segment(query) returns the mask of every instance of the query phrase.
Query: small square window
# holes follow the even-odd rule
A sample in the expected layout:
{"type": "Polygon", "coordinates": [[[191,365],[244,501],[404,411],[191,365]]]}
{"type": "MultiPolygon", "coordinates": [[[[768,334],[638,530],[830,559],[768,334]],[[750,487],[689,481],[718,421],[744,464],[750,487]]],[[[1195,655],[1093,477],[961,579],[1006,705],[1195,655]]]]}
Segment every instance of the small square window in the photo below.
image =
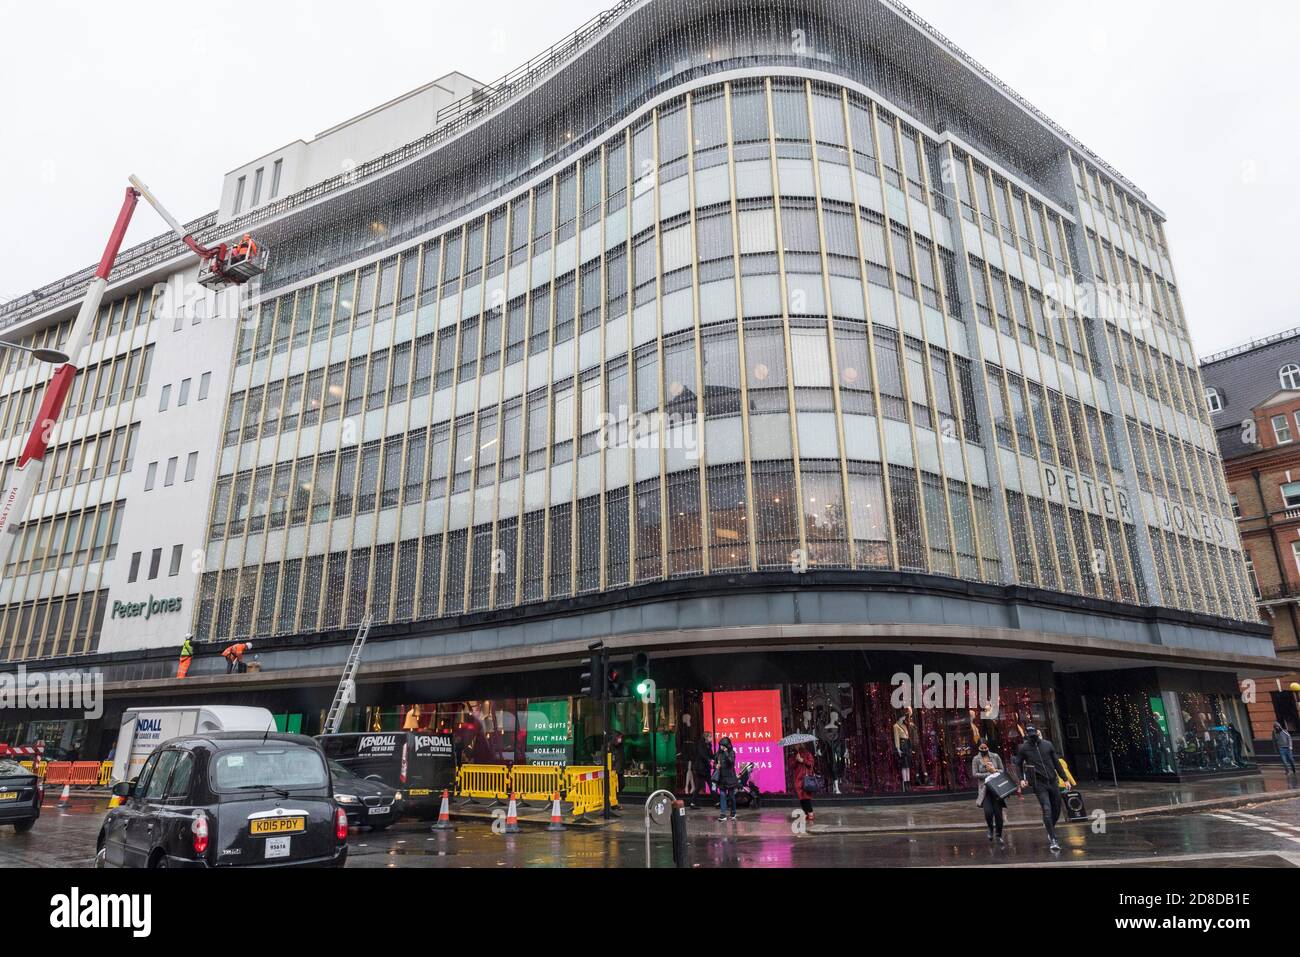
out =
{"type": "Polygon", "coordinates": [[[154,548],[151,553],[150,565],[148,579],[151,581],[156,579],[160,569],[162,552],[162,548],[154,548]]]}
{"type": "Polygon", "coordinates": [[[1277,444],[1286,444],[1292,442],[1292,436],[1288,417],[1284,415],[1276,415],[1271,417],[1271,421],[1277,444]]]}
{"type": "Polygon", "coordinates": [[[150,462],[147,468],[144,490],[148,491],[153,489],[155,484],[158,462],[150,462]]]}
{"type": "Polygon", "coordinates": [[[137,580],[142,556],[142,552],[134,552],[131,557],[128,575],[128,583],[133,583],[137,580]]]}
{"type": "Polygon", "coordinates": [[[171,388],[170,384],[162,386],[160,397],[159,411],[166,411],[170,400],[171,388]]]}
{"type": "Polygon", "coordinates": [[[207,399],[210,385],[211,372],[204,372],[200,379],[198,398],[199,401],[207,399]]]}
{"type": "Polygon", "coordinates": [[[1281,486],[1281,493],[1285,507],[1289,509],[1300,507],[1300,482],[1291,482],[1281,486]]]}
{"type": "Polygon", "coordinates": [[[189,482],[194,480],[196,473],[198,458],[198,451],[190,452],[187,458],[184,481],[189,482]]]}

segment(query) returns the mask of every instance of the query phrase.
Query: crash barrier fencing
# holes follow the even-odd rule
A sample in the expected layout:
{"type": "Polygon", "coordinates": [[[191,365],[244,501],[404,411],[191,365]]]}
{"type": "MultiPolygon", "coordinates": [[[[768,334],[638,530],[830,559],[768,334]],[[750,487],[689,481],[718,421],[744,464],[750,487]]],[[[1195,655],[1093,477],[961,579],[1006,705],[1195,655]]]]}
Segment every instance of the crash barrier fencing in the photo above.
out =
{"type": "Polygon", "coordinates": [[[456,777],[456,795],[461,798],[506,801],[513,793],[519,801],[551,801],[556,792],[562,794],[565,800],[572,803],[575,818],[604,807],[604,776],[609,773],[610,785],[610,807],[618,807],[618,777],[598,766],[500,765],[484,765],[464,764],[458,769],[456,777]]]}
{"type": "Polygon", "coordinates": [[[515,765],[510,772],[509,791],[515,794],[519,801],[550,801],[554,794],[562,790],[563,770],[560,766],[540,765],[515,765]]]}
{"type": "Polygon", "coordinates": [[[618,807],[617,784],[617,776],[597,766],[571,766],[565,768],[565,798],[572,804],[573,817],[580,818],[589,812],[604,810],[604,778],[608,774],[609,782],[610,807],[618,807]]]}
{"type": "Polygon", "coordinates": [[[46,785],[95,786],[106,786],[111,778],[113,762],[86,761],[64,762],[42,762],[33,768],[30,762],[23,762],[23,766],[35,771],[46,785]]]}
{"type": "Polygon", "coordinates": [[[456,791],[459,796],[471,798],[507,800],[510,787],[510,768],[505,765],[483,765],[462,764],[456,773],[456,791]]]}

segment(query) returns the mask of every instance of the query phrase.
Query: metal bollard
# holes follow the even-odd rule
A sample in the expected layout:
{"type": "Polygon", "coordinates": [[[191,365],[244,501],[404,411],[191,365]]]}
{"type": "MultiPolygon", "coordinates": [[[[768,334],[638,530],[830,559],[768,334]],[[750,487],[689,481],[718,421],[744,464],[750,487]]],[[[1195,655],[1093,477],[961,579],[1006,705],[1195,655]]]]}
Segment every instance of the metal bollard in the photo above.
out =
{"type": "Polygon", "coordinates": [[[678,800],[673,803],[673,812],[671,818],[671,826],[674,864],[679,868],[689,868],[687,836],[687,820],[685,802],[678,800]]]}

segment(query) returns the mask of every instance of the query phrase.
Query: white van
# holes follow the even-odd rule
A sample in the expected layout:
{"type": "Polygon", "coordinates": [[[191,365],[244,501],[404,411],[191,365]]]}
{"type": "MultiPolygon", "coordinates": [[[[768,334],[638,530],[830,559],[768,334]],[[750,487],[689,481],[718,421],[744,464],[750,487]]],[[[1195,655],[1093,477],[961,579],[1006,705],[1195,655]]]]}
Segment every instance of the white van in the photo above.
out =
{"type": "Polygon", "coordinates": [[[114,755],[111,783],[134,780],[150,754],[165,741],[183,735],[225,731],[276,732],[274,716],[266,708],[241,706],[176,706],[131,708],[124,712],[114,755]]]}

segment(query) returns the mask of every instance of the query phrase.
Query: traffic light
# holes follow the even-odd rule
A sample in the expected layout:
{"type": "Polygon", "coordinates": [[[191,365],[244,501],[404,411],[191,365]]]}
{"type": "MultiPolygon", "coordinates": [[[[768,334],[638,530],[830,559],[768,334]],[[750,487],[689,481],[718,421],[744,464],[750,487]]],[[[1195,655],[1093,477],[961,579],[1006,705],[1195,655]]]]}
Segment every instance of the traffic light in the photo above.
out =
{"type": "Polygon", "coordinates": [[[581,677],[581,694],[596,700],[600,700],[604,697],[606,689],[605,679],[607,665],[602,643],[596,643],[588,647],[593,656],[582,662],[583,670],[581,677]]]}
{"type": "Polygon", "coordinates": [[[632,677],[634,692],[643,701],[652,701],[654,686],[649,673],[649,656],[643,652],[639,652],[634,656],[632,668],[632,677]]]}
{"type": "Polygon", "coordinates": [[[609,663],[606,672],[606,687],[609,698],[616,699],[629,697],[626,672],[621,663],[609,663]]]}

